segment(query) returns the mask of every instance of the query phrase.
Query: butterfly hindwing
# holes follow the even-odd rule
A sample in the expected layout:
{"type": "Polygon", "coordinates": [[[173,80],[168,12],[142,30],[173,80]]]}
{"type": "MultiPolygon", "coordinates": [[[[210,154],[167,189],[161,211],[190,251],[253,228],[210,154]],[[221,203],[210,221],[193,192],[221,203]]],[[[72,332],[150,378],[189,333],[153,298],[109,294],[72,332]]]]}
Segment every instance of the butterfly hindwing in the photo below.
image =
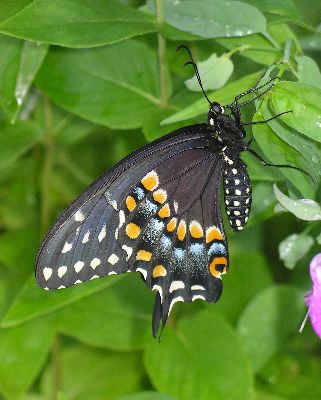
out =
{"type": "Polygon", "coordinates": [[[205,124],[185,128],[149,145],[125,159],[99,179],[72,204],[57,221],[45,239],[37,257],[36,276],[39,286],[49,289],[62,288],[107,275],[129,272],[140,272],[147,286],[157,292],[153,316],[153,333],[156,334],[160,320],[164,326],[174,304],[179,301],[191,302],[199,298],[213,303],[218,300],[222,289],[221,274],[227,272],[228,254],[219,207],[219,189],[224,163],[220,153],[209,150],[205,124]]]}

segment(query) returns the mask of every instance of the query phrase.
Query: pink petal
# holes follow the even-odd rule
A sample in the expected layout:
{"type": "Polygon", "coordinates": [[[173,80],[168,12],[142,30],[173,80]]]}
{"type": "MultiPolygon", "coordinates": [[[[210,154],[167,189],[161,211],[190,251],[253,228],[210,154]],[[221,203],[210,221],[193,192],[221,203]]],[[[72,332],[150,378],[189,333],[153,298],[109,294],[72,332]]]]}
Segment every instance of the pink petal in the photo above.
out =
{"type": "Polygon", "coordinates": [[[309,314],[312,326],[316,333],[321,339],[321,254],[317,254],[312,260],[310,264],[310,274],[313,284],[312,293],[306,297],[306,303],[309,307],[309,314]]]}

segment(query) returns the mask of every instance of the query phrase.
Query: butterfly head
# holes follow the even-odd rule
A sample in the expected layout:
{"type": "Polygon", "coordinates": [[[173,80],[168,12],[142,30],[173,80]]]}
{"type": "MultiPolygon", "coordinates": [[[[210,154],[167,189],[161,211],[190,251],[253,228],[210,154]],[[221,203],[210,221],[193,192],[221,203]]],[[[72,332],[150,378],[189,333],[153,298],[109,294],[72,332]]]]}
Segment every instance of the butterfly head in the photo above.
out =
{"type": "Polygon", "coordinates": [[[210,104],[210,108],[208,114],[208,125],[215,127],[217,122],[224,113],[224,107],[222,107],[219,103],[215,102],[214,102],[210,104]]]}

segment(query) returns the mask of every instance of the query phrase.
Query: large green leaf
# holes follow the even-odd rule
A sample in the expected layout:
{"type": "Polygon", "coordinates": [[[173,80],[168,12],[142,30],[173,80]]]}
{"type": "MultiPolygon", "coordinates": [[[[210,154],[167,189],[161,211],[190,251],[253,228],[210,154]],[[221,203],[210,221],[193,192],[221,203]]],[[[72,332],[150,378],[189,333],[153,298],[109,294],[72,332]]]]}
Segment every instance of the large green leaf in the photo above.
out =
{"type": "Polygon", "coordinates": [[[158,78],[156,54],[145,45],[134,41],[128,41],[117,44],[93,49],[81,50],[75,50],[56,48],[50,51],[38,75],[36,83],[52,100],[62,107],[86,119],[114,128],[129,129],[141,126],[143,121],[159,103],[158,78]]]}
{"type": "Polygon", "coordinates": [[[154,296],[149,291],[138,278],[137,274],[131,274],[124,279],[105,289],[89,297],[83,299],[64,309],[59,316],[59,331],[75,337],[82,342],[93,346],[121,351],[128,351],[142,348],[147,341],[153,340],[151,333],[152,300],[154,296]]]}
{"type": "MultiPolygon", "coordinates": [[[[60,373],[61,377],[61,389],[66,399],[89,400],[103,400],[101,399],[115,400],[125,394],[138,391],[140,388],[140,382],[145,377],[139,353],[122,353],[110,352],[103,349],[95,349],[80,345],[62,350],[60,355],[61,359],[60,363],[61,367],[60,373]]],[[[52,369],[48,368],[41,383],[42,392],[46,399],[51,399],[55,389],[52,377],[52,369]]]]}
{"type": "Polygon", "coordinates": [[[185,0],[181,1],[169,0],[163,0],[163,4],[165,20],[168,24],[180,30],[205,38],[210,38],[234,36],[243,36],[258,32],[266,32],[266,22],[264,17],[256,8],[238,1],[228,2],[221,0],[185,0]]]}
{"type": "Polygon", "coordinates": [[[219,302],[214,307],[212,304],[206,305],[210,312],[215,307],[216,310],[224,313],[225,318],[234,324],[245,307],[252,298],[263,289],[272,284],[272,280],[266,259],[259,253],[251,251],[244,251],[237,245],[237,241],[231,241],[230,267],[227,275],[223,279],[223,294],[219,302]]]}
{"type": "Polygon", "coordinates": [[[21,122],[21,121],[13,125],[2,125],[0,128],[0,168],[3,168],[13,163],[26,152],[39,140],[40,136],[40,132],[35,125],[27,121],[21,122]]]}
{"type": "Polygon", "coordinates": [[[197,399],[208,400],[223,400],[229,399],[238,400],[251,398],[253,382],[249,368],[248,361],[244,355],[241,344],[235,334],[223,318],[211,311],[202,311],[196,315],[186,317],[176,322],[174,330],[168,327],[161,340],[161,346],[156,341],[147,347],[145,355],[145,364],[150,378],[155,386],[159,391],[167,393],[175,397],[179,400],[193,400],[197,399]]]}
{"type": "MultiPolygon", "coordinates": [[[[304,159],[301,154],[301,152],[292,147],[279,138],[270,126],[269,124],[259,124],[253,126],[253,133],[256,141],[262,150],[265,156],[264,158],[268,157],[268,161],[274,164],[281,164],[286,165],[301,166],[304,168],[309,167],[306,163],[302,166],[304,159]]],[[[279,171],[286,176],[295,187],[306,197],[313,197],[314,193],[314,188],[312,182],[301,172],[286,168],[280,168],[279,171]]],[[[265,115],[260,111],[258,111],[253,118],[253,122],[265,120],[265,115]]],[[[271,121],[273,126],[277,125],[279,121],[271,121]]],[[[274,167],[266,167],[271,169],[274,167]]]]}
{"type": "Polygon", "coordinates": [[[37,286],[33,275],[26,283],[16,297],[13,303],[2,320],[1,325],[5,327],[15,326],[27,321],[46,315],[70,305],[84,298],[100,291],[106,287],[111,286],[118,280],[123,278],[120,276],[114,276],[89,282],[69,288],[65,290],[45,291],[37,286]]]}
{"type": "Polygon", "coordinates": [[[49,319],[33,321],[13,328],[5,329],[0,329],[0,391],[5,395],[7,399],[18,399],[28,389],[39,373],[44,363],[49,352],[53,337],[53,321],[49,319]]]}
{"type": "Polygon", "coordinates": [[[13,10],[7,11],[9,18],[0,22],[0,32],[20,38],[69,47],[93,47],[116,42],[138,35],[145,34],[156,30],[153,17],[123,5],[113,0],[96,0],[94,4],[89,0],[84,0],[80,2],[76,0],[34,0],[23,8],[23,3],[16,9],[16,13],[12,16],[13,10]]]}
{"type": "Polygon", "coordinates": [[[247,350],[248,355],[251,359],[254,371],[259,371],[272,355],[281,350],[289,335],[297,330],[304,308],[304,300],[301,292],[294,288],[287,286],[271,286],[260,293],[251,301],[241,316],[238,322],[238,331],[247,350]]]}
{"type": "Polygon", "coordinates": [[[321,93],[321,89],[308,85],[296,82],[288,82],[284,81],[279,83],[272,92],[272,100],[275,111],[278,113],[285,111],[292,110],[292,114],[286,114],[281,117],[288,125],[305,135],[317,141],[321,142],[321,107],[320,103],[321,93]]]}

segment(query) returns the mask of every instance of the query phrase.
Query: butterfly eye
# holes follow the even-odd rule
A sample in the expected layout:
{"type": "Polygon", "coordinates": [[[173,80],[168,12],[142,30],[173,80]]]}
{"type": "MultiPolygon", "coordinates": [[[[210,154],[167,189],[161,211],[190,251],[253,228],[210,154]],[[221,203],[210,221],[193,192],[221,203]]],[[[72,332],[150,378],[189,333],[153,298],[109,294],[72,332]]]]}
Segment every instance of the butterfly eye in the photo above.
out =
{"type": "Polygon", "coordinates": [[[212,111],[216,114],[220,114],[224,113],[224,109],[219,103],[215,102],[214,101],[211,105],[211,111],[212,111]]]}

